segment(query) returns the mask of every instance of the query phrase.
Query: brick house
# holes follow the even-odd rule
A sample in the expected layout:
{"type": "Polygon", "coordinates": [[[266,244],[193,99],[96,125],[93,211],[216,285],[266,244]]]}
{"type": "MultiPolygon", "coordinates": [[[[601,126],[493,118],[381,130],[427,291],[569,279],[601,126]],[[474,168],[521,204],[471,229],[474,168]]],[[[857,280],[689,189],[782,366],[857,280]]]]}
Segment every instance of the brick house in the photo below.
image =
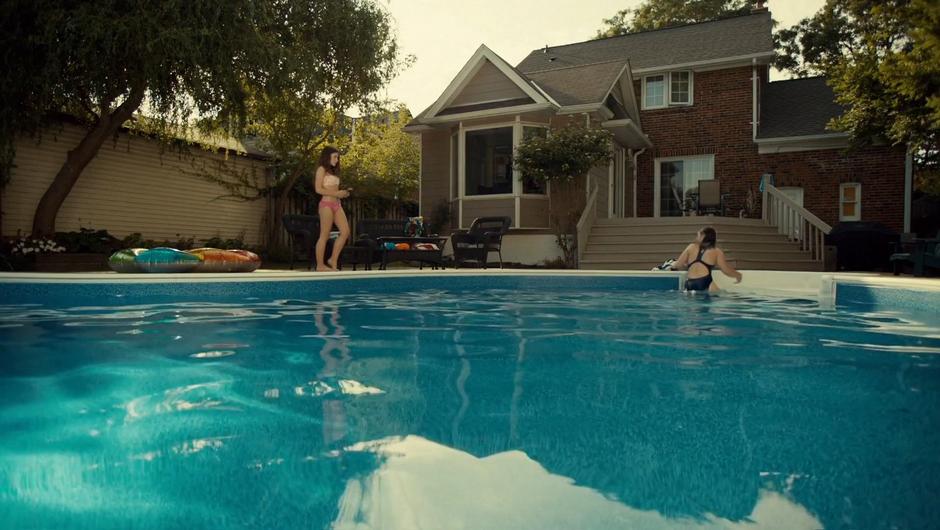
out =
{"type": "MultiPolygon", "coordinates": [[[[554,253],[548,234],[547,193],[511,168],[512,149],[527,135],[542,134],[570,123],[605,128],[613,134],[611,164],[590,171],[585,194],[597,189],[589,217],[607,222],[619,219],[657,218],[663,220],[690,215],[699,181],[717,179],[726,198],[724,215],[736,218],[744,211],[749,193],[762,198],[758,189],[763,178],[776,195],[783,194],[800,227],[809,217],[820,227],[846,221],[878,221],[898,231],[909,231],[909,222],[910,164],[902,147],[876,146],[849,152],[847,135],[826,130],[828,121],[842,112],[824,78],[769,82],[770,63],[774,55],[771,14],[764,8],[739,17],[534,50],[519,64],[513,67],[482,45],[434,104],[409,123],[406,130],[420,135],[422,150],[420,204],[423,215],[448,204],[453,227],[467,227],[476,216],[510,215],[519,261],[535,262],[554,253]]],[[[806,230],[789,227],[791,236],[806,230]]],[[[806,251],[812,244],[802,241],[799,248],[806,251]]]]}

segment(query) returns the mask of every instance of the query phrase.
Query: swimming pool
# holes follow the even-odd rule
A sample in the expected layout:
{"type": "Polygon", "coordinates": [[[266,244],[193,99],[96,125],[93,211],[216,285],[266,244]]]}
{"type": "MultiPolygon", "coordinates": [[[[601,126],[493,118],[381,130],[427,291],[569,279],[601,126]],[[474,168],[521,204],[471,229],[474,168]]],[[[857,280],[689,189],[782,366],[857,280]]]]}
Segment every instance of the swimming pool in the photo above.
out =
{"type": "Polygon", "coordinates": [[[855,292],[854,302],[830,310],[811,300],[735,295],[707,298],[678,294],[675,277],[422,276],[324,282],[4,284],[0,313],[0,528],[233,528],[568,528],[931,528],[940,520],[936,496],[940,488],[940,328],[936,311],[876,308],[855,292]]]}

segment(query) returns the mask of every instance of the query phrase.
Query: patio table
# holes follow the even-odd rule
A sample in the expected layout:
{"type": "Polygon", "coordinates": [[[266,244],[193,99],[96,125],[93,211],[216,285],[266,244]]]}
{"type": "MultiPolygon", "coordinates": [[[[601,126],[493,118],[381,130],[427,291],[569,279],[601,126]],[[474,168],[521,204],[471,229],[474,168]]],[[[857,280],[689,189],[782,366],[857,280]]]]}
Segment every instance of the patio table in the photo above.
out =
{"type": "Polygon", "coordinates": [[[431,264],[433,268],[444,268],[443,261],[443,252],[447,239],[442,237],[400,237],[384,236],[377,239],[382,255],[380,270],[385,270],[388,263],[398,261],[418,261],[422,270],[424,263],[431,264]],[[410,250],[386,249],[385,242],[398,243],[409,243],[410,250]],[[438,250],[422,250],[414,249],[414,244],[428,243],[437,245],[438,250]]]}

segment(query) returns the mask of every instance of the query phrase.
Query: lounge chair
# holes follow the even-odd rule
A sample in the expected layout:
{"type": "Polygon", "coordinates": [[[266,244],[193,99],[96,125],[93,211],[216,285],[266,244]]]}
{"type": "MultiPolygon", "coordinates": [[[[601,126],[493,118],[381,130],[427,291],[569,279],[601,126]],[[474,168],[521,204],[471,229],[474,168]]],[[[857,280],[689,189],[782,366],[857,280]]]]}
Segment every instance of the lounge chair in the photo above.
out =
{"type": "Polygon", "coordinates": [[[455,267],[457,268],[466,261],[474,261],[480,263],[482,268],[486,269],[489,254],[495,251],[498,255],[500,268],[503,267],[501,252],[501,238],[508,232],[512,222],[510,217],[505,216],[497,217],[483,217],[475,219],[468,230],[455,231],[451,237],[455,267]]]}

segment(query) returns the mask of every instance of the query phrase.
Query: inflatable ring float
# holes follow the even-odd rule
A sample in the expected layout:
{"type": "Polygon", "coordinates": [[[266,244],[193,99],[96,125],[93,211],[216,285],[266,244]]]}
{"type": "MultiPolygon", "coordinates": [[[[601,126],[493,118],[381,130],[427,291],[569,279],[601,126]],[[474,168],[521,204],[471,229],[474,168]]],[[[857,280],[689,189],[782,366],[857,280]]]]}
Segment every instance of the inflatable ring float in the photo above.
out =
{"type": "Polygon", "coordinates": [[[261,260],[255,253],[245,250],[225,250],[213,248],[202,248],[184,251],[166,247],[158,247],[151,249],[137,248],[120,250],[111,255],[108,262],[111,269],[120,273],[167,273],[190,272],[252,272],[261,265],[261,260]]]}
{"type": "Polygon", "coordinates": [[[199,265],[201,261],[200,257],[176,249],[165,247],[158,247],[138,253],[134,260],[140,272],[153,273],[172,273],[193,271],[199,265]]]}
{"type": "Polygon", "coordinates": [[[120,250],[114,253],[109,257],[108,262],[109,267],[116,272],[121,273],[132,273],[141,272],[137,265],[135,260],[137,255],[148,250],[143,248],[133,248],[120,250]]]}
{"type": "Polygon", "coordinates": [[[251,272],[257,269],[261,263],[260,258],[255,254],[249,251],[243,250],[225,250],[213,248],[198,248],[186,252],[201,259],[195,270],[197,272],[251,272]]]}

